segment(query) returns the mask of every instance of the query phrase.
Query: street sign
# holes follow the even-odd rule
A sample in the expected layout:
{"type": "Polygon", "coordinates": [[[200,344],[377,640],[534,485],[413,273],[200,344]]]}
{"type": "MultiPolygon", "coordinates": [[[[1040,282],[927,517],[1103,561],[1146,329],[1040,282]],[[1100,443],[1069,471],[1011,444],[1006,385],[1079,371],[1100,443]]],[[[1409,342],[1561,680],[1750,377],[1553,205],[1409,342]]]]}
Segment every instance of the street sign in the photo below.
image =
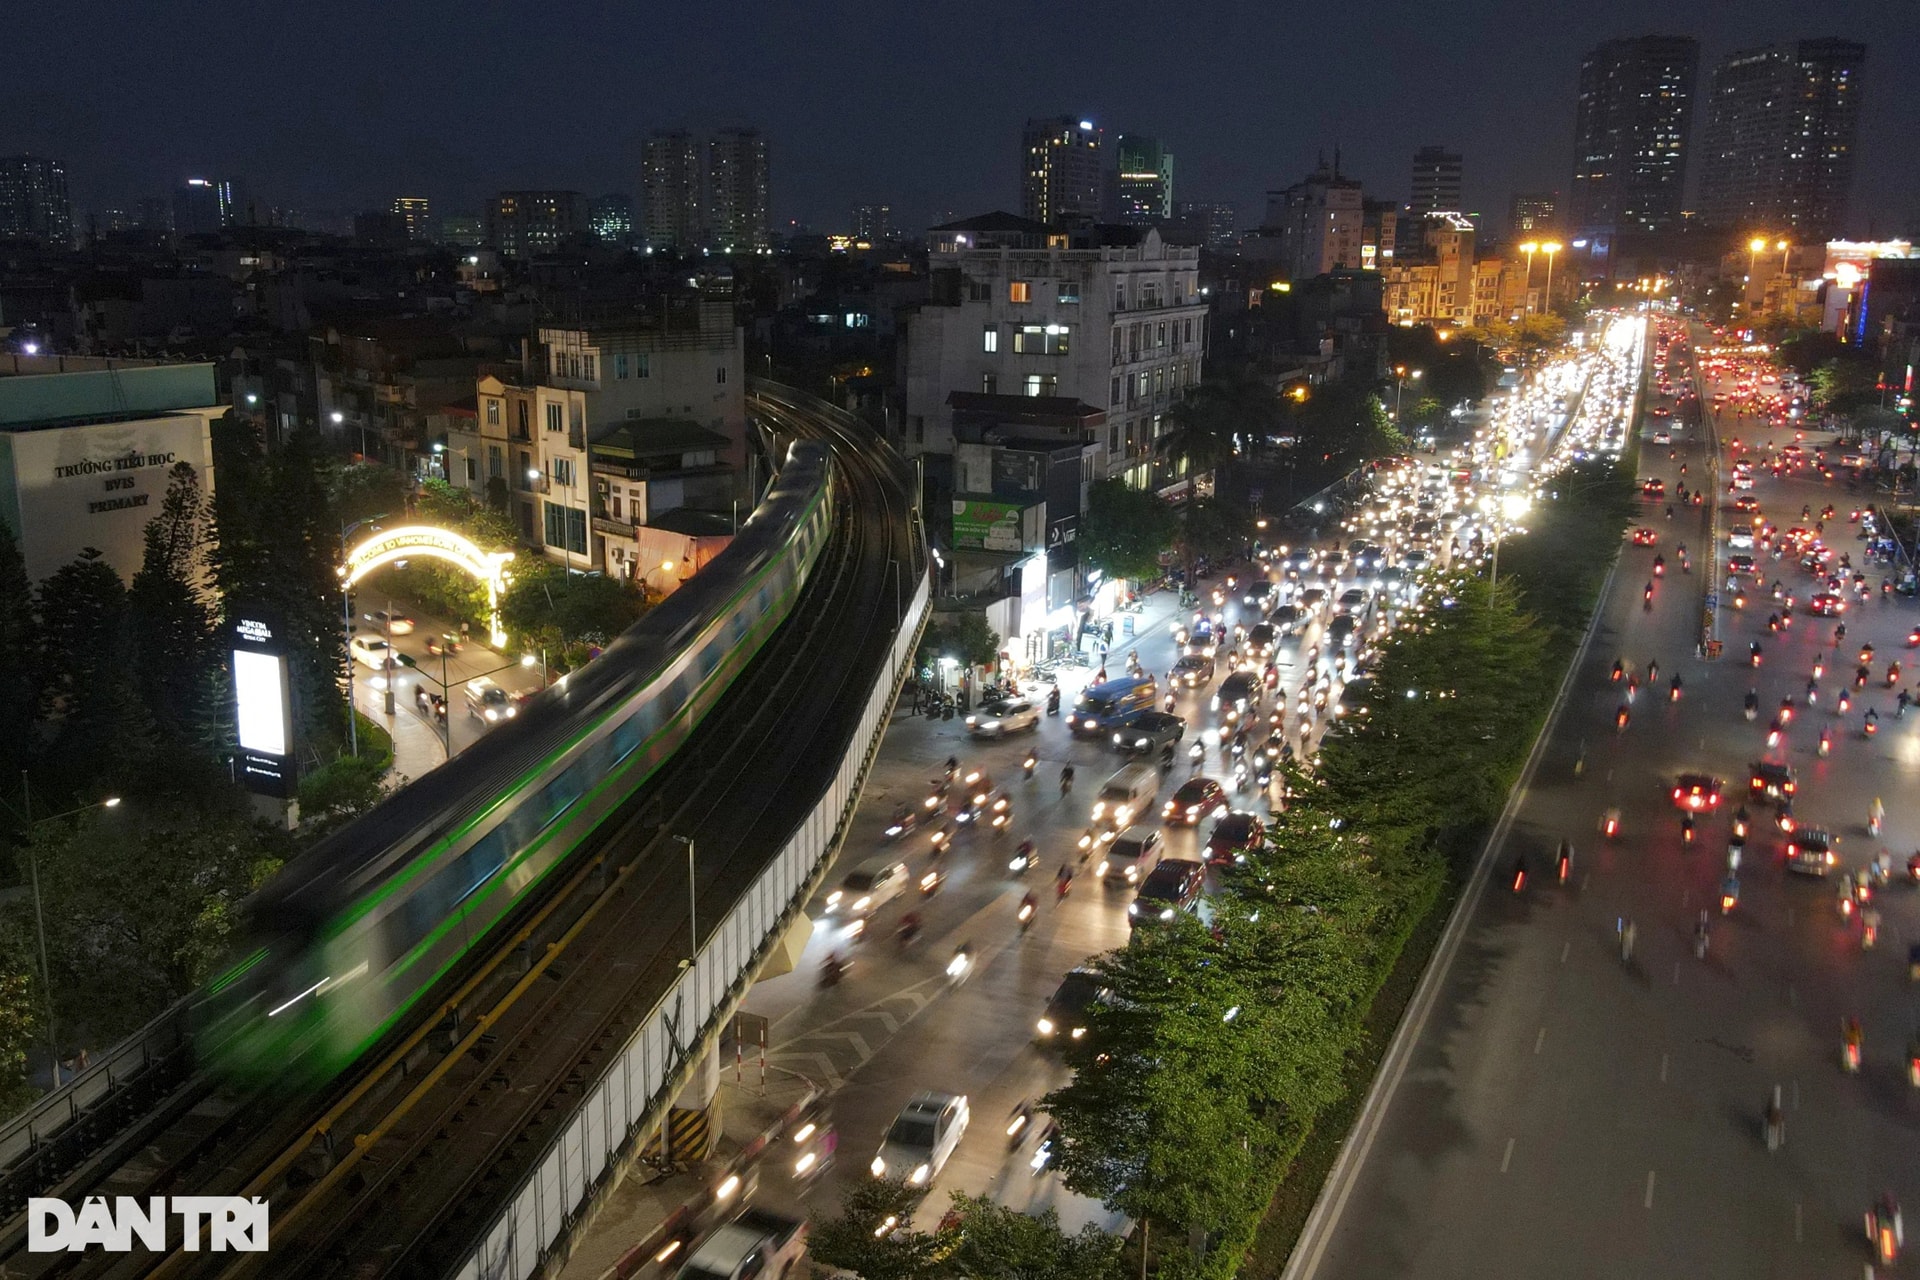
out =
{"type": "Polygon", "coordinates": [[[1717,607],[1718,599],[1717,593],[1707,593],[1705,600],[1705,606],[1710,610],[1717,607]]]}

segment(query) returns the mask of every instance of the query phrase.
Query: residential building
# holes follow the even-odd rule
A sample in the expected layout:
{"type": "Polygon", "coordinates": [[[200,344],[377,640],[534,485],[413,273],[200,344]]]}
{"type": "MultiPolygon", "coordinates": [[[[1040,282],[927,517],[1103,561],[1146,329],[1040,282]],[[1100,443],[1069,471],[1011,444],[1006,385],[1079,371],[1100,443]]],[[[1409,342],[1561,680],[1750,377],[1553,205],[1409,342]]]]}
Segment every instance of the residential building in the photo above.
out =
{"type": "MultiPolygon", "coordinates": [[[[1398,206],[1391,200],[1362,199],[1361,211],[1360,262],[1356,265],[1365,270],[1380,270],[1395,258],[1397,230],[1402,220],[1398,206]]],[[[1408,218],[1410,225],[1418,225],[1417,220],[1408,218]]]]}
{"type": "Polygon", "coordinates": [[[391,208],[391,214],[399,219],[404,227],[407,240],[412,243],[430,243],[434,238],[434,226],[431,215],[429,199],[422,197],[402,196],[394,198],[391,208]]]}
{"type": "Polygon", "coordinates": [[[472,248],[486,244],[486,224],[483,218],[471,215],[451,215],[439,218],[439,236],[442,243],[459,248],[472,248]]]}
{"type": "Polygon", "coordinates": [[[228,413],[217,394],[212,363],[120,367],[74,372],[0,376],[0,514],[20,548],[29,582],[38,583],[90,549],[128,581],[143,563],[145,528],[160,512],[174,466],[192,465],[209,500],[214,488],[210,423],[228,413]]]}
{"type": "Polygon", "coordinates": [[[1105,184],[1103,173],[1105,154],[1103,132],[1088,121],[1064,116],[1027,119],[1022,135],[1022,215],[1032,222],[1053,223],[1076,220],[1090,223],[1100,218],[1105,184]]]}
{"type": "Polygon", "coordinates": [[[1211,250],[1231,249],[1237,241],[1237,209],[1232,203],[1199,201],[1177,201],[1175,205],[1175,215],[1178,220],[1195,228],[1201,236],[1204,246],[1211,250]]]}
{"type": "Polygon", "coordinates": [[[1106,411],[1087,478],[1122,477],[1138,488],[1166,489],[1183,482],[1183,470],[1157,457],[1157,440],[1167,432],[1166,411],[1201,379],[1209,308],[1198,287],[1199,249],[1166,243],[1157,229],[1113,226],[1057,227],[998,212],[938,226],[929,233],[930,301],[903,313],[900,370],[904,399],[900,444],[909,453],[951,459],[955,436],[950,396],[956,392],[1066,399],[1106,411]]]}
{"type": "Polygon", "coordinates": [[[1481,282],[1476,267],[1476,232],[1472,223],[1458,213],[1440,212],[1428,215],[1416,224],[1418,241],[1403,241],[1393,262],[1385,270],[1385,307],[1389,320],[1400,325],[1425,322],[1465,326],[1473,322],[1478,310],[1490,315],[1498,309],[1499,284],[1497,276],[1491,285],[1481,282]]]}
{"type": "Polygon", "coordinates": [[[634,217],[632,201],[628,196],[618,193],[610,193],[592,199],[589,206],[589,231],[595,241],[605,245],[625,247],[632,243],[634,230],[634,217]]]}
{"type": "Polygon", "coordinates": [[[720,130],[708,141],[707,185],[710,222],[705,239],[717,253],[763,253],[771,250],[767,140],[756,130],[747,127],[720,130]]]}
{"type": "Polygon", "coordinates": [[[1699,213],[1709,225],[1820,240],[1843,231],[1853,174],[1864,45],[1840,39],[1816,39],[1733,53],[1715,69],[1708,95],[1702,144],[1699,213]]]}
{"type": "Polygon", "coordinates": [[[1412,162],[1411,195],[1406,211],[1417,219],[1436,212],[1461,212],[1465,209],[1462,194],[1462,155],[1437,145],[1427,145],[1416,151],[1412,162]]]}
{"type": "Polygon", "coordinates": [[[1581,64],[1576,112],[1575,156],[1568,202],[1569,230],[1665,231],[1679,224],[1699,50],[1697,41],[1688,37],[1647,36],[1610,41],[1587,53],[1581,64]]]}
{"type": "Polygon", "coordinates": [[[700,152],[692,135],[684,130],[666,130],[653,132],[645,143],[642,168],[643,238],[647,250],[654,252],[688,251],[696,248],[703,236],[703,167],[700,152]]]}
{"type": "Polygon", "coordinates": [[[232,180],[218,180],[197,177],[188,179],[174,192],[172,227],[177,235],[212,234],[239,221],[235,184],[232,180]]]}
{"type": "Polygon", "coordinates": [[[1304,280],[1341,268],[1362,266],[1362,229],[1364,218],[1364,196],[1361,182],[1339,174],[1337,156],[1333,168],[1323,163],[1302,182],[1268,193],[1264,229],[1278,232],[1278,261],[1288,280],[1304,280]]]}
{"type": "Polygon", "coordinates": [[[506,501],[524,540],[543,548],[550,559],[582,571],[594,568],[588,532],[591,501],[586,432],[585,392],[577,387],[511,383],[491,374],[476,380],[476,402],[480,447],[487,451],[483,472],[493,501],[501,488],[490,483],[502,468],[505,474],[506,501]]]}
{"type": "Polygon", "coordinates": [[[1508,229],[1510,237],[1525,238],[1546,234],[1558,230],[1559,201],[1557,193],[1551,192],[1514,193],[1509,208],[1508,229]]]}
{"type": "Polygon", "coordinates": [[[504,256],[521,258],[554,252],[576,241],[585,232],[584,205],[580,193],[573,191],[541,190],[503,191],[488,202],[486,216],[488,243],[504,256]]]}
{"type": "Polygon", "coordinates": [[[892,221],[890,204],[864,204],[855,206],[853,210],[853,232],[855,239],[873,245],[882,244],[894,238],[895,230],[892,221]]]}
{"type": "Polygon", "coordinates": [[[599,566],[610,576],[641,583],[649,592],[665,594],[699,570],[732,539],[736,471],[726,460],[731,444],[727,436],[684,419],[625,418],[601,423],[590,430],[593,536],[599,566]]]}
{"type": "Polygon", "coordinates": [[[404,250],[414,241],[407,216],[397,211],[370,210],[354,215],[354,239],[359,243],[369,247],[388,250],[404,250]]]}
{"type": "Polygon", "coordinates": [[[150,196],[139,199],[137,207],[137,221],[141,230],[160,235],[171,235],[174,229],[172,200],[163,196],[150,196]]]}
{"type": "Polygon", "coordinates": [[[57,249],[71,248],[75,236],[65,172],[58,162],[46,157],[24,154],[0,158],[0,240],[30,240],[57,249]]]}
{"type": "Polygon", "coordinates": [[[1137,225],[1171,219],[1173,215],[1173,156],[1156,139],[1142,135],[1122,133],[1116,138],[1118,218],[1121,223],[1137,225]]]}

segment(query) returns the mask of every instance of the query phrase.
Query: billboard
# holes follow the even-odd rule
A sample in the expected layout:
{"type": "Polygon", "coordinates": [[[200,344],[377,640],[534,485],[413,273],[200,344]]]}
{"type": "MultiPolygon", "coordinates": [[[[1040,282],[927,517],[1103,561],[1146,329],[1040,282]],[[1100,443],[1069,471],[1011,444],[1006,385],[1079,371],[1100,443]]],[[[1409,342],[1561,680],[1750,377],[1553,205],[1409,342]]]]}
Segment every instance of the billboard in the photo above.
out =
{"type": "Polygon", "coordinates": [[[952,523],[955,548],[1017,553],[1025,549],[1022,536],[1022,503],[957,498],[952,501],[952,523]]]}
{"type": "Polygon", "coordinates": [[[235,700],[235,723],[238,748],[236,770],[249,790],[280,799],[295,795],[297,781],[292,738],[291,694],[286,657],[274,624],[257,615],[243,612],[235,620],[231,635],[231,666],[235,700]]]}

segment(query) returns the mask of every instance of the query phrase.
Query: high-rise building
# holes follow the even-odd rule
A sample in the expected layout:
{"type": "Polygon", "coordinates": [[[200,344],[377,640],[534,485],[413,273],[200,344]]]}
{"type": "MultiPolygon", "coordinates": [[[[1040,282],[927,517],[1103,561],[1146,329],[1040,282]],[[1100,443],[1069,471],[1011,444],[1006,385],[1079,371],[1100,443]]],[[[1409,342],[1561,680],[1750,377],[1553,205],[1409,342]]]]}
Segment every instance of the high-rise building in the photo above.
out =
{"type": "Polygon", "coordinates": [[[524,257],[553,252],[564,247],[585,230],[581,194],[573,191],[528,190],[502,192],[488,202],[486,213],[488,242],[504,256],[524,257]]]}
{"type": "Polygon", "coordinates": [[[1228,249],[1233,247],[1237,238],[1237,209],[1232,203],[1199,201],[1180,201],[1175,204],[1176,218],[1201,232],[1205,247],[1212,249],[1228,249]]]}
{"type": "Polygon", "coordinates": [[[634,229],[633,207],[631,198],[621,193],[611,193],[591,199],[589,209],[589,229],[594,239],[603,244],[619,247],[629,246],[632,242],[634,229]]]}
{"type": "Polygon", "coordinates": [[[684,130],[665,130],[653,132],[644,145],[642,170],[643,238],[648,251],[687,251],[696,248],[701,238],[704,219],[702,215],[703,169],[700,152],[692,135],[684,130]]]}
{"type": "Polygon", "coordinates": [[[768,158],[767,142],[758,130],[749,128],[720,129],[707,143],[707,186],[710,216],[706,240],[715,251],[725,253],[763,253],[770,249],[768,158]]]}
{"type": "Polygon", "coordinates": [[[1417,219],[1434,212],[1461,212],[1464,207],[1462,192],[1462,155],[1436,145],[1427,145],[1415,152],[1412,163],[1411,197],[1406,210],[1417,219]]]}
{"type": "Polygon", "coordinates": [[[26,154],[0,158],[0,240],[15,239],[33,240],[53,247],[68,248],[73,243],[73,225],[65,172],[58,162],[45,157],[26,154]]]}
{"type": "Polygon", "coordinates": [[[390,212],[403,223],[408,241],[419,243],[430,242],[433,238],[433,224],[431,219],[429,200],[424,197],[409,197],[404,196],[393,199],[390,212]]]}
{"type": "Polygon", "coordinates": [[[1680,216],[1699,47],[1690,37],[1646,36],[1608,41],[1590,52],[1582,59],[1576,114],[1575,156],[1568,202],[1569,227],[1656,231],[1677,225],[1680,216]]]}
{"type": "Polygon", "coordinates": [[[1852,179],[1864,45],[1840,39],[1815,39],[1730,54],[1715,70],[1708,95],[1702,145],[1699,211],[1704,221],[1721,227],[1789,233],[1809,239],[1824,239],[1842,232],[1852,179]]]}
{"type": "Polygon", "coordinates": [[[1309,279],[1342,267],[1359,269],[1363,266],[1364,193],[1360,181],[1340,175],[1336,156],[1335,166],[1330,168],[1324,162],[1302,182],[1281,190],[1269,191],[1264,227],[1279,232],[1281,265],[1289,280],[1309,279]]]}
{"type": "Polygon", "coordinates": [[[173,232],[173,205],[169,198],[162,196],[151,196],[140,198],[137,208],[138,225],[142,230],[152,234],[169,235],[173,232]]]}
{"type": "Polygon", "coordinates": [[[855,237],[870,244],[878,244],[891,240],[894,235],[890,204],[864,204],[853,207],[853,229],[855,237]]]}
{"type": "Polygon", "coordinates": [[[173,231],[180,235],[188,235],[213,233],[241,221],[234,181],[227,179],[214,180],[195,176],[186,180],[175,192],[173,198],[173,231]]]}
{"type": "Polygon", "coordinates": [[[1510,235],[1520,237],[1544,233],[1558,229],[1559,198],[1556,192],[1514,193],[1510,201],[1508,227],[1510,235]]]}
{"type": "Polygon", "coordinates": [[[1054,224],[1066,219],[1088,222],[1099,220],[1102,211],[1104,147],[1103,133],[1089,121],[1070,117],[1028,118],[1022,134],[1022,215],[1031,220],[1054,224]]]}
{"type": "Polygon", "coordinates": [[[1135,134],[1120,134],[1116,140],[1118,199],[1118,218],[1120,222],[1137,225],[1172,218],[1173,156],[1153,138],[1135,134]]]}

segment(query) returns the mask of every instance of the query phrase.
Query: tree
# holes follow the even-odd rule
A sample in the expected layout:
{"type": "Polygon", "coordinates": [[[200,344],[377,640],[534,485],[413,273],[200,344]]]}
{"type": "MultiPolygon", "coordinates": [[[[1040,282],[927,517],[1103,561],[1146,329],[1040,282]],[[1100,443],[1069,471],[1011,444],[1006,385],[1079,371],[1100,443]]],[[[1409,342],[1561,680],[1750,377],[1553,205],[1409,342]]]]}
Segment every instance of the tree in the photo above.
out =
{"type": "Polygon", "coordinates": [[[939,1275],[944,1248],[936,1235],[912,1229],[912,1219],[926,1193],[899,1180],[858,1178],[842,1195],[841,1215],[813,1226],[807,1250],[814,1261],[853,1273],[865,1280],[918,1280],[939,1275]]]}
{"type": "Polygon", "coordinates": [[[1036,1215],[1013,1210],[986,1198],[955,1192],[952,1196],[952,1233],[956,1240],[946,1273],[975,1280],[1118,1280],[1124,1240],[1089,1223],[1073,1236],[1063,1233],[1056,1210],[1049,1208],[1036,1215]]]}
{"type": "Polygon", "coordinates": [[[9,954],[0,967],[0,1118],[10,1118],[24,1110],[39,1094],[27,1077],[27,1054],[42,1033],[42,1020],[36,982],[23,955],[9,954]]]}
{"type": "Polygon", "coordinates": [[[43,581],[36,596],[38,648],[34,664],[40,679],[39,717],[55,727],[49,774],[61,778],[98,778],[116,786],[133,779],[153,748],[153,727],[133,686],[127,593],[119,575],[93,547],[43,581]]]}
{"type": "Polygon", "coordinates": [[[969,610],[935,615],[924,630],[916,655],[916,664],[925,667],[941,656],[950,657],[963,666],[991,667],[998,662],[1001,638],[992,628],[983,613],[969,610]]]}
{"type": "Polygon", "coordinates": [[[383,464],[371,462],[353,462],[332,470],[326,486],[328,502],[337,519],[346,524],[386,515],[395,525],[408,520],[411,496],[406,479],[400,472],[383,464]]]}
{"type": "Polygon", "coordinates": [[[1248,542],[1252,529],[1251,516],[1228,500],[1217,498],[1191,498],[1179,514],[1175,545],[1191,578],[1192,568],[1198,559],[1225,559],[1237,554],[1248,542]]]}
{"type": "Polygon", "coordinates": [[[1815,369],[1811,377],[1812,400],[1816,409],[1832,414],[1852,414],[1877,402],[1877,373],[1872,361],[1854,354],[1826,360],[1815,369]]]}
{"type": "Polygon", "coordinates": [[[1160,553],[1170,547],[1174,536],[1174,515],[1164,502],[1152,494],[1131,488],[1119,480],[1104,480],[1090,486],[1087,509],[1081,518],[1077,541],[1081,556],[1088,565],[1102,571],[1108,579],[1154,580],[1161,575],[1160,553]]]}
{"type": "Polygon", "coordinates": [[[204,559],[210,515],[195,467],[183,461],[172,468],[160,515],[146,525],[142,566],[134,575],[128,597],[134,668],[138,689],[164,741],[183,746],[194,741],[194,721],[203,701],[213,660],[214,612],[205,584],[204,559]]]}
{"type": "Polygon", "coordinates": [[[576,666],[585,660],[589,646],[604,646],[639,619],[646,607],[635,587],[604,575],[573,574],[545,560],[530,560],[516,568],[500,604],[503,625],[524,650],[544,646],[566,666],[576,666]]]}

